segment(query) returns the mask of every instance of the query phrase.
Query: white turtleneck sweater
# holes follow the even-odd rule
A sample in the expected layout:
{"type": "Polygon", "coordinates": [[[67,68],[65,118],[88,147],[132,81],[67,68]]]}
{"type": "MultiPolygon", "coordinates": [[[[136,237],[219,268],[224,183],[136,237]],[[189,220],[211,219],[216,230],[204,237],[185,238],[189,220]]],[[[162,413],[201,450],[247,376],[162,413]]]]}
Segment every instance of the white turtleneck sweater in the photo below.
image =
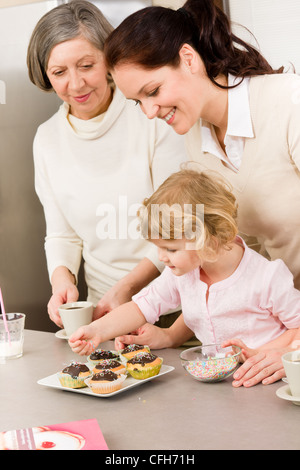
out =
{"type": "Polygon", "coordinates": [[[156,248],[149,242],[142,239],[136,229],[137,224],[136,215],[137,207],[173,172],[178,171],[181,163],[185,161],[184,138],[176,134],[161,120],[149,120],[133,102],[127,101],[120,91],[116,90],[110,107],[103,115],[87,121],[80,120],[68,114],[69,109],[66,103],[62,104],[57,113],[39,127],[34,142],[35,184],[37,193],[44,208],[47,231],[45,241],[45,247],[48,269],[50,277],[57,266],[66,266],[76,277],[83,256],[89,299],[96,305],[104,293],[136,266],[141,259],[148,257],[161,271],[163,267],[158,261],[156,248]]]}

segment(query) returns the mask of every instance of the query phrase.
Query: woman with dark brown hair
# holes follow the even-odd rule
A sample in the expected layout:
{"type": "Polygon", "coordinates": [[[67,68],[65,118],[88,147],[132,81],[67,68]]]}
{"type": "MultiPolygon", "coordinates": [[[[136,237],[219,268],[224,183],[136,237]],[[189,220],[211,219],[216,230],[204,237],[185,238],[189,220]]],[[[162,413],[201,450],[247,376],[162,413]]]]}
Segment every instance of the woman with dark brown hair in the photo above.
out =
{"type": "Polygon", "coordinates": [[[161,7],[150,7],[140,10],[126,18],[122,23],[110,36],[105,46],[106,57],[109,67],[113,69],[121,63],[135,63],[151,70],[165,65],[177,67],[180,61],[179,51],[184,43],[190,44],[200,55],[205,65],[208,77],[218,86],[217,75],[228,73],[241,77],[260,75],[279,72],[283,69],[274,70],[263,56],[253,47],[232,33],[229,18],[210,0],[188,0],[183,7],[177,10],[161,7]]]}
{"type": "MultiPolygon", "coordinates": [[[[141,10],[128,17],[107,39],[104,50],[108,67],[117,85],[127,98],[135,100],[149,119],[157,117],[165,121],[177,134],[185,134],[188,154],[192,166],[200,171],[209,169],[217,172],[231,183],[238,205],[238,224],[241,235],[250,244],[272,260],[281,258],[293,274],[296,288],[300,289],[300,234],[299,230],[300,194],[300,77],[292,73],[284,73],[282,68],[275,70],[257,50],[232,33],[230,23],[225,14],[215,6],[212,0],[189,0],[177,11],[161,7],[152,7],[141,10]]],[[[253,363],[257,361],[260,378],[270,373],[264,369],[270,365],[269,357],[255,356],[251,363],[247,360],[242,370],[252,369],[253,363]]]]}

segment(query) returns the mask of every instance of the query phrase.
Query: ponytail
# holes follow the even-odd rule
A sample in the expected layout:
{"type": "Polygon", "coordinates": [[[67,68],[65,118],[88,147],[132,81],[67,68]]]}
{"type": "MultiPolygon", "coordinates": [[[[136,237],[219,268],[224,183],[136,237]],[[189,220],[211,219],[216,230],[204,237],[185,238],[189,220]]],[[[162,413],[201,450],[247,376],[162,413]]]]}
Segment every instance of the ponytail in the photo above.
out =
{"type": "Polygon", "coordinates": [[[278,73],[282,73],[284,67],[274,70],[271,66],[258,50],[232,33],[230,21],[222,10],[217,7],[212,0],[189,0],[185,3],[184,7],[198,31],[198,43],[194,45],[205,65],[208,76],[216,85],[222,87],[214,79],[220,74],[227,75],[228,73],[241,78],[258,75],[278,73]]]}

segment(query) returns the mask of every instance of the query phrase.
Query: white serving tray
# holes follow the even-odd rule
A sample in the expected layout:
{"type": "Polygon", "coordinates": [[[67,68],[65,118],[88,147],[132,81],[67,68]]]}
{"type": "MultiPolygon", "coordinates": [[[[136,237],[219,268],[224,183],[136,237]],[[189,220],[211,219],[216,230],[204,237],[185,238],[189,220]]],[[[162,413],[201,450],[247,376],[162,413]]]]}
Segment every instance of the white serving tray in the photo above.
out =
{"type": "Polygon", "coordinates": [[[57,374],[54,374],[39,380],[38,380],[37,384],[41,385],[62,390],[72,392],[88,395],[95,397],[105,398],[117,395],[118,394],[137,386],[141,385],[151,380],[155,379],[172,371],[175,367],[162,364],[159,374],[149,378],[140,380],[135,379],[129,375],[123,383],[121,389],[111,393],[105,394],[98,394],[94,393],[87,387],[82,388],[78,389],[74,389],[62,386],[58,378],[57,374]]]}

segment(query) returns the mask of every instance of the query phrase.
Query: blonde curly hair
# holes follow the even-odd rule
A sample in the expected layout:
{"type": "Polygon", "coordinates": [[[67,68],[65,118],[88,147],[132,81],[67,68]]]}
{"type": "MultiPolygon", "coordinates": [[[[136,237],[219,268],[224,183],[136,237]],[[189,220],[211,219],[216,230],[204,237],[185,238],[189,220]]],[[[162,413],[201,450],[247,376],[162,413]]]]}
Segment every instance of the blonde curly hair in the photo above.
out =
{"type": "Polygon", "coordinates": [[[140,229],[143,237],[152,240],[158,238],[172,240],[184,238],[193,243],[193,248],[212,259],[221,247],[227,249],[238,233],[237,221],[237,203],[229,185],[216,173],[200,172],[189,169],[184,169],[171,175],[157,190],[153,195],[143,201],[143,205],[139,212],[140,224],[140,229]]]}

